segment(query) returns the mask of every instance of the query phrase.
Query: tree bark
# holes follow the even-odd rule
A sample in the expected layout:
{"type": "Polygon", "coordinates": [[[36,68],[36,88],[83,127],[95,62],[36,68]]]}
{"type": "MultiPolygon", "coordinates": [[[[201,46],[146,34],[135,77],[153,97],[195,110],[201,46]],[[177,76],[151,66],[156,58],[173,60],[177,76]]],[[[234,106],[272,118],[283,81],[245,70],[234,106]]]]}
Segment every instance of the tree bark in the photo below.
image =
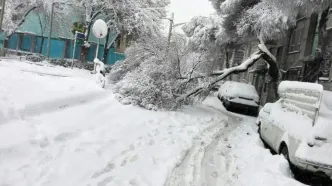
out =
{"type": "Polygon", "coordinates": [[[106,37],[106,41],[104,49],[104,53],[103,60],[106,65],[107,62],[107,57],[109,50],[108,46],[109,38],[109,37],[111,30],[112,29],[108,28],[108,32],[106,37]]]}
{"type": "Polygon", "coordinates": [[[85,40],[88,41],[91,31],[91,28],[94,20],[100,13],[101,15],[101,11],[98,11],[92,15],[91,18],[90,22],[88,22],[86,28],[87,26],[86,30],[87,28],[87,32],[85,40]]]}

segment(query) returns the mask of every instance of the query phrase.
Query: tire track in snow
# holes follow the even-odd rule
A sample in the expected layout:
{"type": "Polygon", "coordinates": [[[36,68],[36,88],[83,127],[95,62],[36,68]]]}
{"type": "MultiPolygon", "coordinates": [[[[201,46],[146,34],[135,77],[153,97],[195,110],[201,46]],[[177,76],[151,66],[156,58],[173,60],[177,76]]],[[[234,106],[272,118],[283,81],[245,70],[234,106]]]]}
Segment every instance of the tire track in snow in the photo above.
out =
{"type": "MultiPolygon", "coordinates": [[[[231,149],[228,147],[223,148],[225,149],[220,149],[218,154],[218,148],[222,142],[227,141],[228,135],[238,127],[243,119],[242,117],[222,110],[216,109],[216,110],[220,111],[228,117],[228,121],[224,123],[217,123],[209,127],[194,139],[193,145],[187,152],[182,160],[175,167],[172,171],[165,183],[165,186],[208,186],[217,185],[220,177],[223,176],[222,180],[230,177],[230,175],[225,175],[230,167],[228,153],[231,149]]],[[[232,180],[227,180],[228,183],[232,180]]],[[[225,183],[225,180],[222,181],[225,183]]]]}

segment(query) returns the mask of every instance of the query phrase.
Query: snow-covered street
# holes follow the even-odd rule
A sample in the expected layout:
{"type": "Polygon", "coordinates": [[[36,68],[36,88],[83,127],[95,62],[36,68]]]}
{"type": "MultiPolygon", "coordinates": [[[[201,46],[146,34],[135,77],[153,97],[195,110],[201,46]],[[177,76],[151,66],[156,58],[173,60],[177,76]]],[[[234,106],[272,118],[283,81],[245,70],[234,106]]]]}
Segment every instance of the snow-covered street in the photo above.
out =
{"type": "Polygon", "coordinates": [[[3,114],[4,119],[0,122],[0,185],[21,186],[65,186],[82,185],[101,186],[106,185],[127,186],[184,186],[245,185],[303,185],[293,179],[287,161],[281,156],[272,156],[268,150],[264,148],[256,132],[257,128],[255,124],[256,118],[228,113],[217,98],[211,96],[201,105],[185,108],[179,112],[151,111],[132,106],[120,104],[110,90],[101,90],[93,85],[93,80],[82,70],[69,75],[73,76],[67,79],[49,74],[57,74],[59,67],[36,66],[28,66],[30,70],[34,72],[40,68],[49,69],[48,74],[41,75],[36,73],[23,72],[27,64],[21,62],[9,63],[0,62],[1,71],[11,70],[11,73],[1,73],[1,85],[2,89],[1,94],[4,108],[10,108],[16,117],[11,114],[3,114]],[[27,102],[25,106],[19,108],[25,112],[17,112],[12,103],[19,103],[12,93],[23,90],[29,97],[28,101],[22,98],[21,103],[27,102]],[[27,105],[37,105],[52,109],[29,111],[36,108],[27,105]],[[25,83],[9,83],[13,80],[12,74],[19,78],[25,83]],[[66,100],[70,103],[75,96],[81,98],[74,104],[65,104],[66,100]],[[101,94],[96,97],[91,96],[91,90],[101,94]],[[46,82],[52,82],[55,86],[42,86],[46,82]],[[34,85],[33,90],[36,94],[29,90],[29,85],[34,85]],[[72,78],[76,80],[74,84],[70,84],[72,78]]]}

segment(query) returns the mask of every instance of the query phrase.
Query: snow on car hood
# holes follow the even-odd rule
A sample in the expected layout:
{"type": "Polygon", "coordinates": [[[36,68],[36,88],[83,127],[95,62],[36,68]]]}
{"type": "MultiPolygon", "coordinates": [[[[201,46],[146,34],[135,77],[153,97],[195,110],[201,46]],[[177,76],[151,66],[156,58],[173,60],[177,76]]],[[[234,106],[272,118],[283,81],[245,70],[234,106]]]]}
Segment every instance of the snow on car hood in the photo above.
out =
{"type": "Polygon", "coordinates": [[[295,155],[296,157],[306,161],[313,164],[320,165],[327,165],[331,166],[330,169],[332,169],[332,106],[331,101],[332,96],[331,92],[324,91],[323,96],[322,102],[320,107],[319,114],[314,126],[310,132],[307,140],[302,142],[295,155]],[[314,147],[310,147],[307,142],[309,142],[314,147]]]}
{"type": "Polygon", "coordinates": [[[241,97],[254,100],[256,102],[260,101],[259,100],[259,97],[257,92],[254,86],[249,84],[237,82],[230,81],[226,81],[219,89],[219,94],[224,95],[222,96],[232,97],[234,98],[241,97]]]}

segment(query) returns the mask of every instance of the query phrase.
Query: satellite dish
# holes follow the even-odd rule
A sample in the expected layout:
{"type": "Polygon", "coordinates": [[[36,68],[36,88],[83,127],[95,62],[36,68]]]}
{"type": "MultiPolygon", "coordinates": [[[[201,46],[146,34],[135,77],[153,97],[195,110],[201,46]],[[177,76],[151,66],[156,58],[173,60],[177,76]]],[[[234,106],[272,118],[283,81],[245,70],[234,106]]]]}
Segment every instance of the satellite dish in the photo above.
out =
{"type": "Polygon", "coordinates": [[[106,36],[108,32],[108,28],[105,22],[106,21],[101,20],[103,19],[100,19],[96,20],[93,26],[93,32],[95,36],[99,39],[101,39],[105,37],[106,37],[106,36]]]}

